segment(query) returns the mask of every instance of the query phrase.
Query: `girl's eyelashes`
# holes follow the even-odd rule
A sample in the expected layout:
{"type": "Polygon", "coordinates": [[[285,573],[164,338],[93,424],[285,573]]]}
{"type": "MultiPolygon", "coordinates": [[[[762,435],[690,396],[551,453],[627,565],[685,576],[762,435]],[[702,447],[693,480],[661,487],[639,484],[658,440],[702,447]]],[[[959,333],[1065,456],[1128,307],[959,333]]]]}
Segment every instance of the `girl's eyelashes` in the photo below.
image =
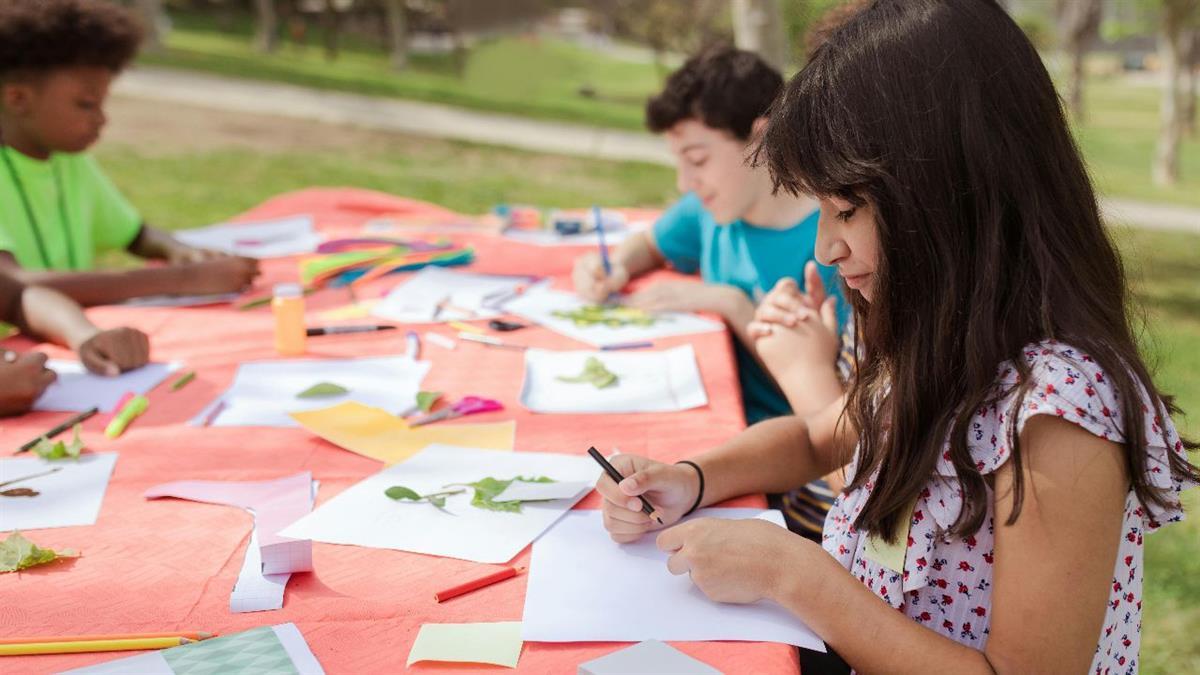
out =
{"type": "Polygon", "coordinates": [[[836,216],[840,221],[844,222],[848,222],[855,214],[857,210],[857,207],[851,207],[851,208],[837,212],[836,216]]]}

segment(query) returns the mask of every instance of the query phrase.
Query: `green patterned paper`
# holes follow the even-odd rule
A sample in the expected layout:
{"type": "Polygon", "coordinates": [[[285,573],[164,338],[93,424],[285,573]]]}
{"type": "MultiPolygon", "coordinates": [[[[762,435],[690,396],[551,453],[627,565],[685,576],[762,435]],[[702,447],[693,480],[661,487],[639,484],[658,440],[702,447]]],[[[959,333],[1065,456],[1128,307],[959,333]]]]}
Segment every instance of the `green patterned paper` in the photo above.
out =
{"type": "Polygon", "coordinates": [[[161,653],[176,675],[299,675],[291,659],[271,626],[264,626],[228,636],[216,638],[166,650],[161,653]]]}

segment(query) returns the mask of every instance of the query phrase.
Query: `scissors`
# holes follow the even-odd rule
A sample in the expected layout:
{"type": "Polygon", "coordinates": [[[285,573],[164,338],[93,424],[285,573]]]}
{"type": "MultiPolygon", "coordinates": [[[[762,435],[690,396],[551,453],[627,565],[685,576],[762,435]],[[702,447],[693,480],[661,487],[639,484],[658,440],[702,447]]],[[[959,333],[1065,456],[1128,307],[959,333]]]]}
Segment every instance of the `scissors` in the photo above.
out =
{"type": "Polygon", "coordinates": [[[502,410],[503,406],[499,401],[473,396],[467,396],[456,403],[440,410],[415,419],[408,423],[410,427],[416,427],[443,420],[455,418],[473,414],[502,410]]]}

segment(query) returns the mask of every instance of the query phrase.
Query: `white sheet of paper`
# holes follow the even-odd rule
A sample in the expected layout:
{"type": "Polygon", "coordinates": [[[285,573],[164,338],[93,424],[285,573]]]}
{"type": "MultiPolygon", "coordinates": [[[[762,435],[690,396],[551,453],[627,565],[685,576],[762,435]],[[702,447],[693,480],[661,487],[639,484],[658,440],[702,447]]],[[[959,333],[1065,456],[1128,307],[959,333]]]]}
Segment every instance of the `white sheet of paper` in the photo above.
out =
{"type": "Polygon", "coordinates": [[[97,375],[88,372],[81,362],[52,359],[47,362],[47,367],[56,372],[58,378],[42,395],[34,405],[36,411],[84,411],[94,406],[104,413],[111,413],[125,393],[146,394],[182,366],[179,362],[151,363],[138,369],[113,377],[97,375]]]}
{"type": "Polygon", "coordinates": [[[165,308],[178,307],[198,307],[229,303],[241,297],[241,293],[224,293],[222,294],[200,295],[157,295],[131,299],[121,304],[133,307],[161,307],[165,308]]]}
{"type": "Polygon", "coordinates": [[[581,492],[590,491],[594,486],[595,482],[575,481],[559,481],[552,483],[542,483],[519,481],[514,481],[502,492],[494,498],[495,501],[538,500],[546,500],[567,499],[577,497],[581,492]]]}
{"type": "Polygon", "coordinates": [[[212,249],[236,255],[258,258],[284,257],[314,252],[322,241],[321,235],[315,231],[313,217],[302,215],[267,221],[223,224],[174,232],[173,236],[180,241],[191,246],[212,249]]]}
{"type": "Polygon", "coordinates": [[[95,523],[117,458],[117,453],[83,453],[78,461],[66,460],[50,462],[30,455],[0,459],[0,483],[58,468],[58,472],[10,485],[9,489],[25,487],[37,490],[40,494],[33,497],[5,498],[0,507],[0,531],[22,530],[74,526],[91,525],[95,523]]]}
{"type": "Polygon", "coordinates": [[[239,613],[282,609],[285,589],[291,573],[263,575],[261,553],[255,528],[252,532],[242,567],[230,597],[230,610],[234,613],[239,613]]]}
{"type": "Polygon", "coordinates": [[[520,288],[531,285],[533,279],[524,277],[476,274],[433,266],[424,268],[396,287],[371,311],[374,316],[406,323],[424,323],[491,318],[502,315],[500,306],[520,288]],[[441,302],[447,303],[440,313],[436,309],[441,302]]]}
{"type": "Polygon", "coordinates": [[[601,325],[584,327],[578,326],[571,320],[554,316],[553,312],[575,310],[588,304],[571,293],[540,287],[535,287],[504,305],[506,311],[519,315],[563,335],[597,347],[654,340],[666,337],[724,330],[724,324],[694,314],[678,313],[658,313],[659,320],[651,326],[632,326],[611,327],[601,325]]]}
{"type": "MultiPolygon", "coordinates": [[[[176,675],[162,654],[167,650],[159,650],[131,657],[114,659],[101,663],[67,671],[60,675],[176,675]]],[[[292,622],[271,626],[272,630],[289,657],[298,675],[324,675],[325,672],[311,651],[299,630],[292,622]]]]}
{"type": "MultiPolygon", "coordinates": [[[[778,642],[824,651],[824,644],[808,627],[782,607],[768,601],[745,605],[719,603],[709,600],[685,575],[673,576],[666,567],[668,555],[657,548],[652,535],[629,545],[614,544],[603,526],[599,509],[569,513],[533,545],[521,636],[528,641],[561,642],[640,641],[650,639],[669,641],[706,641],[721,640],[778,642]]],[[[703,509],[694,516],[739,519],[760,517],[782,527],[780,512],[751,509],[703,509]]]]}
{"type": "Polygon", "coordinates": [[[649,673],[669,673],[673,675],[721,675],[721,671],[670,646],[657,640],[648,640],[578,665],[577,675],[643,675],[649,673]]]}
{"type": "Polygon", "coordinates": [[[601,469],[588,456],[532,452],[502,452],[444,445],[430,445],[404,462],[391,466],[344,491],[279,533],[283,536],[331,543],[395,549],[494,564],[508,562],[581,499],[582,493],[575,498],[523,505],[522,513],[495,512],[471,506],[472,490],[448,497],[445,507],[453,516],[425,503],[395,501],[383,494],[387,488],[398,484],[424,494],[447,490],[447,484],[475,482],[485,477],[506,479],[518,476],[546,476],[559,481],[595,482],[601,469]]]}
{"type": "Polygon", "coordinates": [[[525,370],[520,402],[535,413],[623,413],[680,411],[707,405],[708,400],[692,346],[684,345],[663,351],[558,351],[531,349],[525,350],[525,370]],[[562,382],[559,376],[574,377],[582,372],[589,357],[597,357],[608,370],[619,377],[616,384],[599,389],[587,382],[562,382]]]}
{"type": "Polygon", "coordinates": [[[217,426],[299,427],[287,413],[324,408],[347,401],[355,401],[396,413],[413,407],[422,381],[430,367],[431,363],[398,356],[354,359],[316,360],[280,360],[242,363],[231,386],[191,421],[195,425],[203,424],[213,409],[223,401],[225,406],[210,425],[217,426]],[[322,381],[337,384],[348,390],[346,394],[311,398],[296,398],[297,394],[322,381]]]}

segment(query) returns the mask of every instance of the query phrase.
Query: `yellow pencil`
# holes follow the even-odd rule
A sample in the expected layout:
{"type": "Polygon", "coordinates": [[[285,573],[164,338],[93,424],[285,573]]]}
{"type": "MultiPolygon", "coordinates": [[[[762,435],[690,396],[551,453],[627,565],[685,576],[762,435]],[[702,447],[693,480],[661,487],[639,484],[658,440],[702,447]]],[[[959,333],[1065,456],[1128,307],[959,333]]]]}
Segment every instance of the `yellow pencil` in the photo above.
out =
{"type": "Polygon", "coordinates": [[[0,645],[54,642],[72,642],[145,639],[150,638],[176,638],[183,637],[199,641],[216,637],[215,633],[200,631],[168,631],[164,632],[113,634],[68,635],[46,636],[31,636],[0,638],[0,645]]]}
{"type": "Polygon", "coordinates": [[[183,637],[108,640],[44,642],[0,645],[0,656],[94,652],[164,649],[191,643],[196,641],[183,637]]]}
{"type": "Polygon", "coordinates": [[[484,334],[487,332],[476,326],[459,321],[450,321],[446,324],[458,330],[478,334],[484,334]]]}

